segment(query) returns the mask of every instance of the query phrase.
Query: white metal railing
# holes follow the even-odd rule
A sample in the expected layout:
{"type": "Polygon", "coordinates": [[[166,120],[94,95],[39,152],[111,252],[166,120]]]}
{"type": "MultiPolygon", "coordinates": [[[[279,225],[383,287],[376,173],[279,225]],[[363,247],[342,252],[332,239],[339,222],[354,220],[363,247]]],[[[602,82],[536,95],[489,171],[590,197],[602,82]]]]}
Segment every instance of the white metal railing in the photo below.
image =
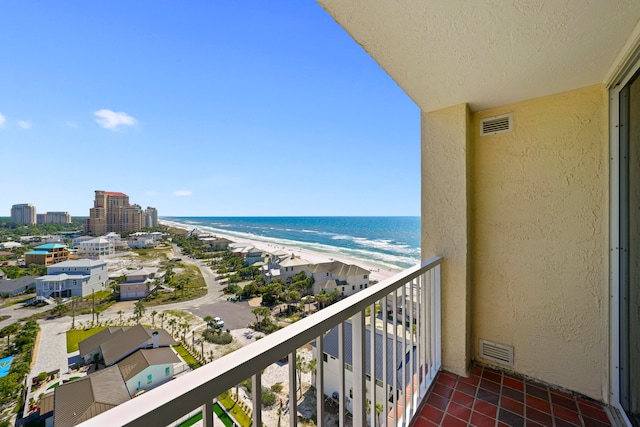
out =
{"type": "MultiPolygon", "coordinates": [[[[408,425],[440,368],[441,361],[440,308],[440,266],[442,258],[434,257],[317,312],[260,340],[177,378],[168,383],[86,421],[83,426],[114,426],[167,425],[198,408],[203,409],[203,426],[213,426],[213,399],[250,377],[252,381],[253,426],[261,426],[261,370],[288,356],[289,390],[296,391],[296,350],[309,343],[314,344],[316,363],[315,386],[318,391],[324,390],[328,379],[323,357],[330,333],[337,334],[338,358],[338,389],[339,425],[344,426],[346,416],[352,415],[354,426],[366,426],[368,408],[375,425],[408,425]],[[345,331],[350,325],[351,335],[345,337],[345,331]],[[378,408],[367,402],[379,402],[378,408]],[[347,400],[345,392],[352,396],[347,400]],[[376,326],[373,333],[370,325],[376,326]]],[[[317,425],[323,425],[325,410],[325,393],[317,391],[317,425]]],[[[291,397],[288,404],[289,425],[297,426],[297,400],[291,397]]]]}

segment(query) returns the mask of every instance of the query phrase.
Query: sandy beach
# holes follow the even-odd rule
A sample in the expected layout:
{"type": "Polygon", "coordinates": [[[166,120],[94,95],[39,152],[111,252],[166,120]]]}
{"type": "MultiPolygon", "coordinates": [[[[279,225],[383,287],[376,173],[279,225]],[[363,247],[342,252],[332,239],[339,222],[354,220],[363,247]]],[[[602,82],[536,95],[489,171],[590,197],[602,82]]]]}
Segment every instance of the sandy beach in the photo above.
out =
{"type": "MultiPolygon", "coordinates": [[[[225,238],[236,243],[245,243],[249,246],[253,246],[261,250],[272,253],[278,251],[282,251],[293,254],[313,264],[325,262],[329,262],[334,260],[364,268],[371,272],[370,277],[371,280],[381,281],[390,277],[403,270],[400,268],[394,269],[384,268],[362,260],[349,258],[341,254],[327,254],[290,246],[285,246],[273,244],[256,240],[250,240],[245,238],[239,239],[238,237],[227,235],[223,233],[216,232],[213,233],[216,237],[225,238]]],[[[175,222],[163,220],[158,220],[162,225],[185,229],[183,225],[175,222]]]]}

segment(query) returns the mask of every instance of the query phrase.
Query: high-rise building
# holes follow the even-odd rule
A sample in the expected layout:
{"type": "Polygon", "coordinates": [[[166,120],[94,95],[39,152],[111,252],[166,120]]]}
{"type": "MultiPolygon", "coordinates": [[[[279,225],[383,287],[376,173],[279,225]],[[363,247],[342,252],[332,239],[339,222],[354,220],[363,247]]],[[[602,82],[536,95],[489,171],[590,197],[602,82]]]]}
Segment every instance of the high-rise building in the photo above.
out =
{"type": "Polygon", "coordinates": [[[45,223],[50,224],[66,224],[71,223],[71,215],[67,212],[47,212],[45,218],[45,223]]]}
{"type": "Polygon", "coordinates": [[[46,222],[46,214],[36,213],[37,224],[45,224],[46,222]]]}
{"type": "Polygon", "coordinates": [[[129,196],[120,192],[107,192],[100,190],[96,190],[95,194],[94,207],[90,209],[89,219],[85,219],[84,230],[86,234],[98,235],[102,235],[109,232],[121,232],[138,231],[144,227],[142,208],[138,205],[131,205],[129,202],[129,196]]]}
{"type": "Polygon", "coordinates": [[[28,204],[17,204],[12,206],[11,211],[11,221],[27,225],[35,225],[37,217],[36,216],[36,209],[34,205],[28,204]]]}
{"type": "Polygon", "coordinates": [[[151,207],[147,207],[147,208],[144,212],[144,228],[150,228],[157,227],[158,223],[158,213],[156,208],[151,207]]]}

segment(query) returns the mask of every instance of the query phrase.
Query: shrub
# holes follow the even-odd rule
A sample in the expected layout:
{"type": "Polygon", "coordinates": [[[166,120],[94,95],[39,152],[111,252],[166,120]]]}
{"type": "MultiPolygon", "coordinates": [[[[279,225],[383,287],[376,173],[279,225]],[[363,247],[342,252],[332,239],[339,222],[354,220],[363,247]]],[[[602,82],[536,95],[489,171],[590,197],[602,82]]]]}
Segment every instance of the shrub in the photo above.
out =
{"type": "Polygon", "coordinates": [[[274,384],[271,387],[271,391],[273,391],[275,393],[279,393],[282,391],[283,387],[282,383],[279,382],[274,384]]]}
{"type": "Polygon", "coordinates": [[[222,333],[211,329],[206,329],[202,334],[203,338],[208,342],[216,344],[223,345],[229,344],[232,342],[233,338],[230,333],[226,332],[222,333]]]}
{"type": "Polygon", "coordinates": [[[276,394],[272,391],[266,387],[262,387],[262,402],[263,406],[267,406],[268,407],[273,405],[276,401],[276,394]]]}

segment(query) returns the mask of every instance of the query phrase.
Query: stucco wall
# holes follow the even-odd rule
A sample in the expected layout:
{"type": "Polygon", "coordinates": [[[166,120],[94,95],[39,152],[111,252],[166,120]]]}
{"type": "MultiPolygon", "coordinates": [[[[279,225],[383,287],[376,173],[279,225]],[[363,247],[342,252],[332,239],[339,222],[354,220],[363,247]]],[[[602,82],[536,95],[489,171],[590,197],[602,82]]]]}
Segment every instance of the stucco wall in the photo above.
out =
{"type": "Polygon", "coordinates": [[[467,106],[463,104],[442,110],[422,114],[422,140],[421,149],[422,165],[421,248],[423,260],[436,255],[445,257],[441,268],[442,282],[442,334],[443,368],[456,373],[464,374],[468,372],[471,357],[470,342],[470,260],[469,217],[471,197],[470,178],[470,161],[471,115],[467,106]]]}
{"type": "Polygon", "coordinates": [[[473,234],[471,306],[474,357],[478,360],[479,338],[515,347],[514,371],[603,400],[607,400],[608,296],[608,143],[607,92],[603,86],[597,85],[473,114],[474,135],[473,162],[474,203],[471,211],[473,234]],[[512,132],[480,137],[478,128],[480,119],[512,112],[515,126],[512,132]]]}

